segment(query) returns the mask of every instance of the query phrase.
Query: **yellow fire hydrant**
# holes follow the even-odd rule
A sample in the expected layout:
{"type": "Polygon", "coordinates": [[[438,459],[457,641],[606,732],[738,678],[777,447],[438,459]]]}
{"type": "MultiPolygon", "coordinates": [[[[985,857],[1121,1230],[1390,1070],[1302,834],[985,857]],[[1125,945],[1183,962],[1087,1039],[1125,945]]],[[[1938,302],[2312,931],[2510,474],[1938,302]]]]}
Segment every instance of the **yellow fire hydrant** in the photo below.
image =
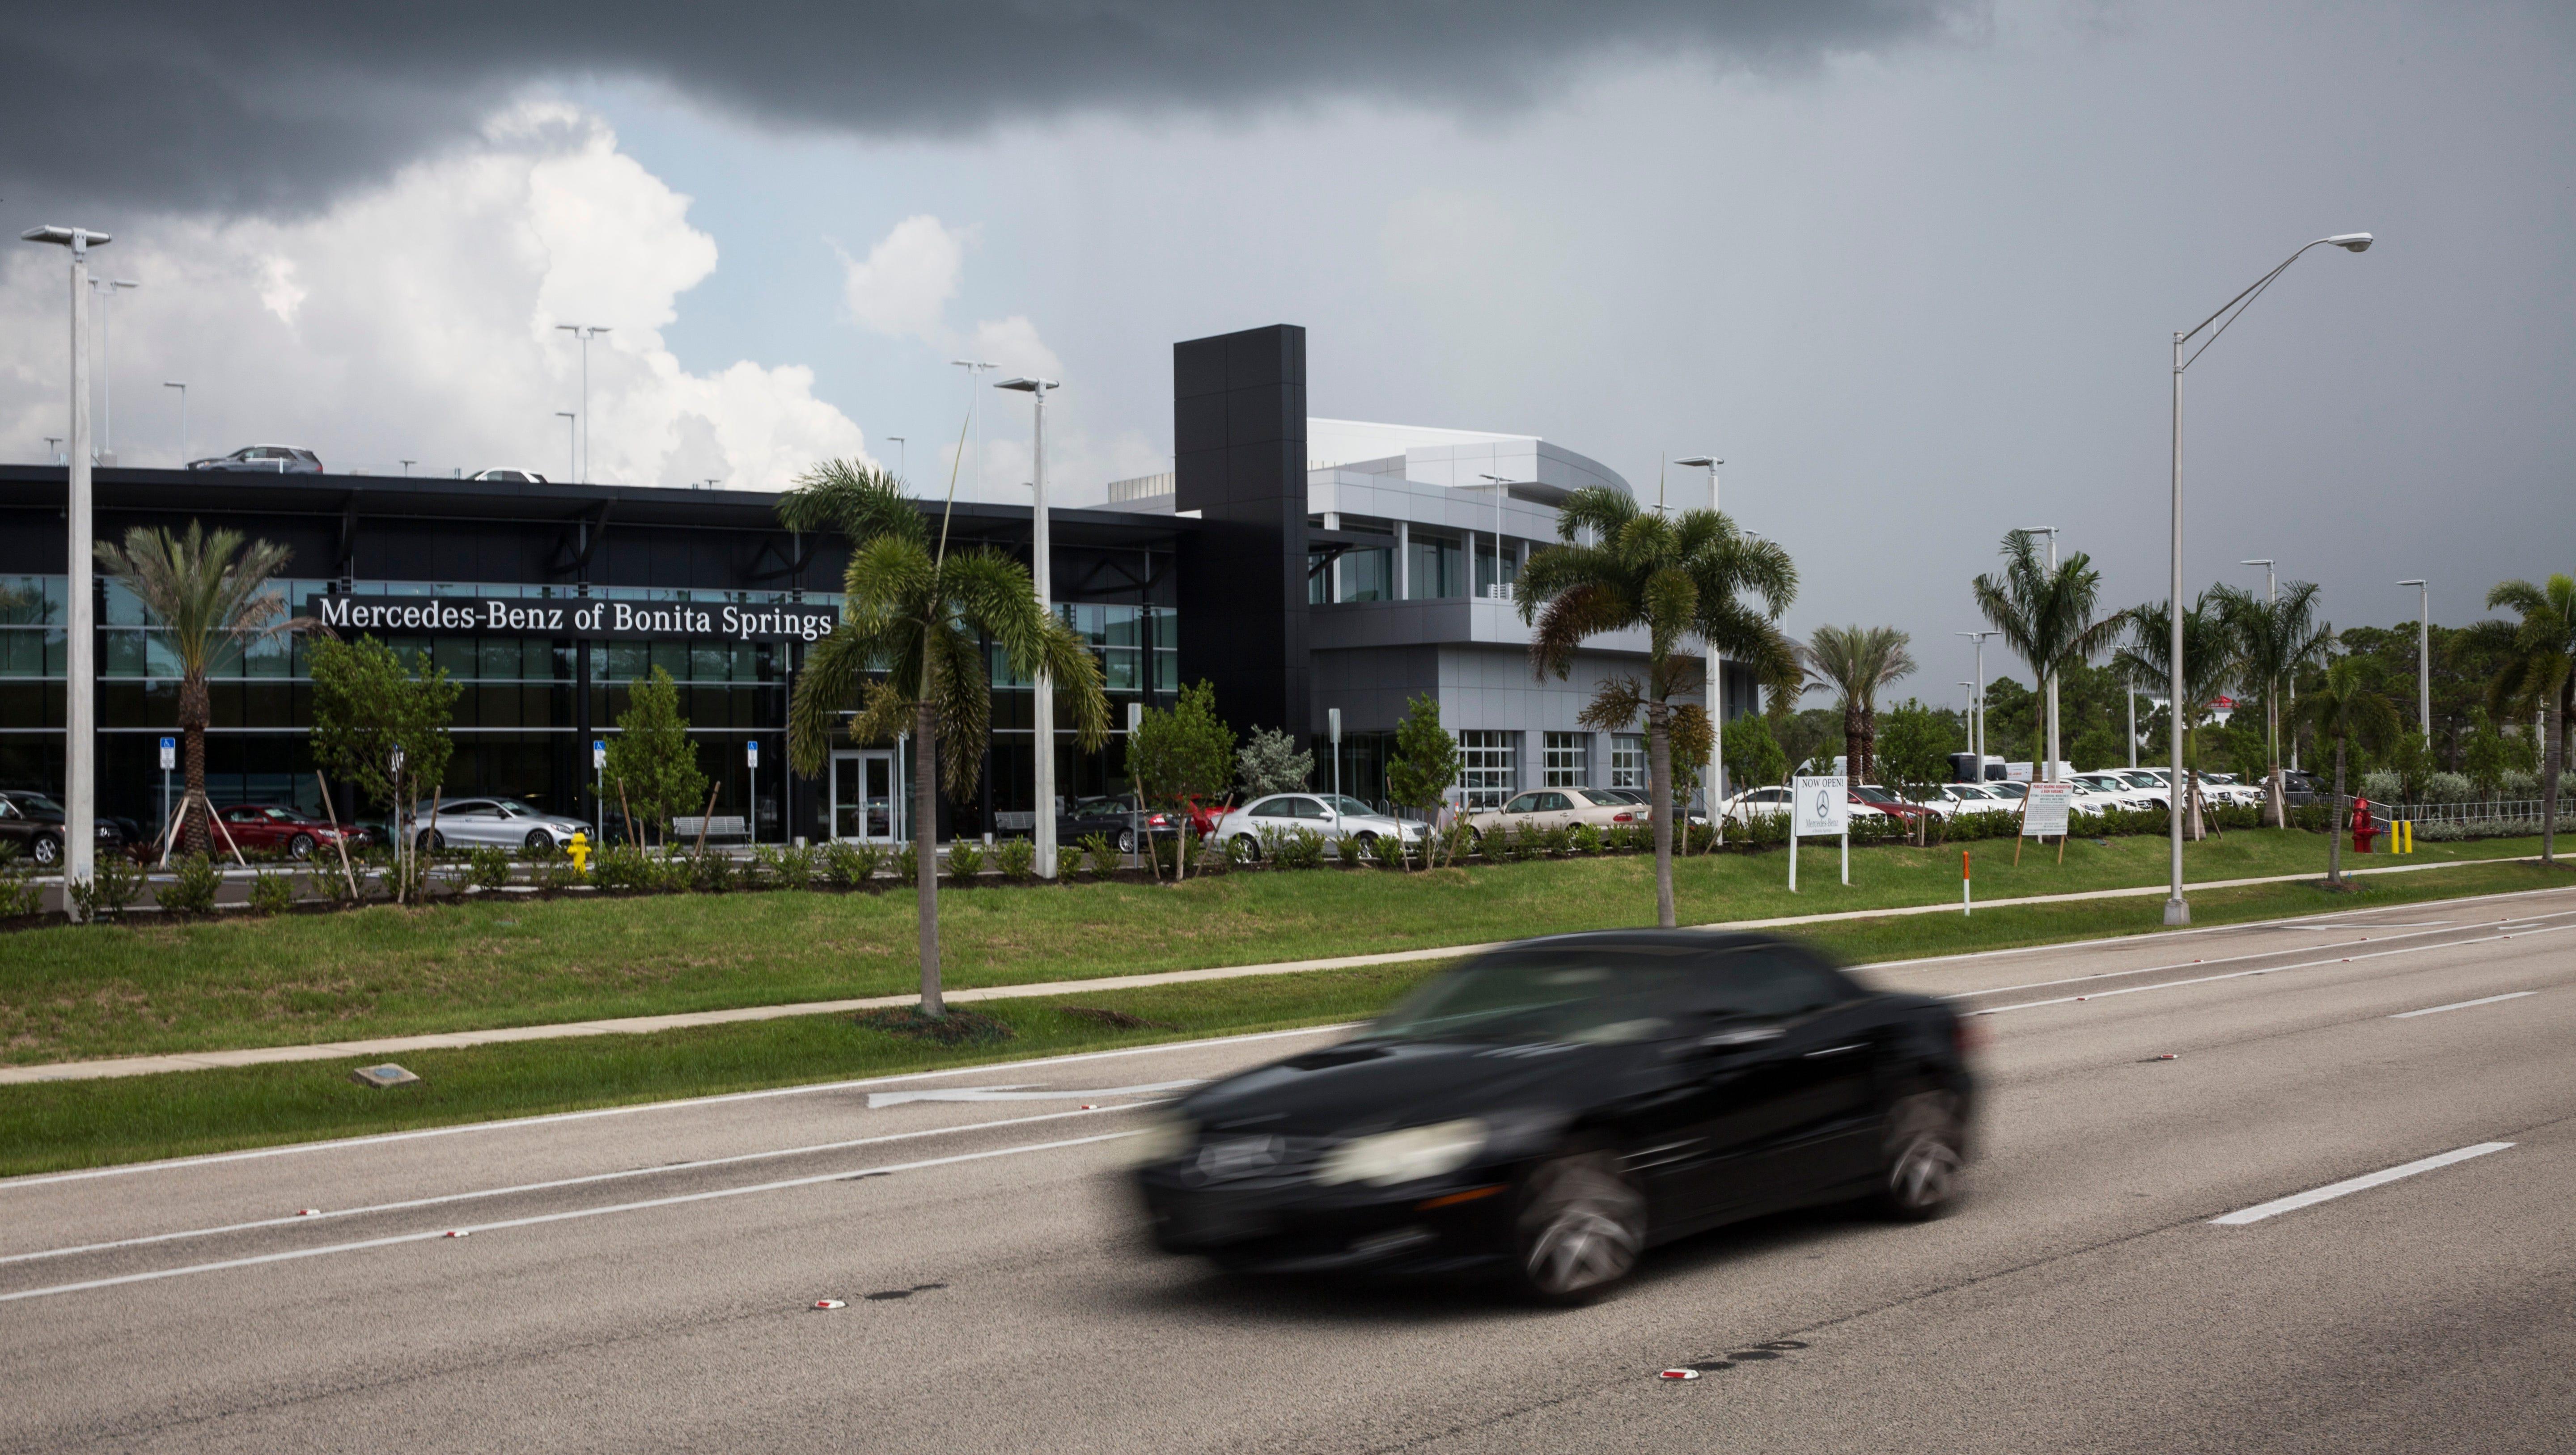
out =
{"type": "Polygon", "coordinates": [[[591,848],[585,832],[577,830],[570,840],[568,852],[574,863],[577,873],[586,875],[586,864],[591,848]]]}

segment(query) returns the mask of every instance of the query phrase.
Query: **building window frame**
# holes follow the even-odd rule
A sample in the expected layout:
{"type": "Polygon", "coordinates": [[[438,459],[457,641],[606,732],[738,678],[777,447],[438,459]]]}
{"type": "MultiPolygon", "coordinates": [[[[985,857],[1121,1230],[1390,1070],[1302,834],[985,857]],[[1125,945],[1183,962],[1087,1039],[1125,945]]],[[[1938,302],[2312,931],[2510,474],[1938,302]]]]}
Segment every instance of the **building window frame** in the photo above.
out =
{"type": "Polygon", "coordinates": [[[1542,787],[1586,787],[1591,781],[1588,775],[1591,733],[1585,732],[1551,732],[1543,734],[1542,787]]]}
{"type": "Polygon", "coordinates": [[[1518,735],[1517,731],[1464,729],[1457,734],[1460,763],[1459,788],[1464,807],[1478,811],[1497,809],[1518,791],[1518,735]]]}
{"type": "Polygon", "coordinates": [[[1611,740],[1610,787],[1644,789],[1649,788],[1649,768],[1645,734],[1614,733],[1611,740]]]}

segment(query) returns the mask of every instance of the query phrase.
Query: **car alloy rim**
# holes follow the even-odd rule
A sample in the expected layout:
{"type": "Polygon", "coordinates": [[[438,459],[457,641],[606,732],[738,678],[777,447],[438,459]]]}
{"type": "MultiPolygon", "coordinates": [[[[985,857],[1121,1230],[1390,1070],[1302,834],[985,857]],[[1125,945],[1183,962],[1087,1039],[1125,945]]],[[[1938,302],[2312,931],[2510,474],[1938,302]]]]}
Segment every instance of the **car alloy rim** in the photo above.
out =
{"type": "Polygon", "coordinates": [[[1578,1204],[1562,1210],[1537,1239],[1527,1259],[1532,1283],[1550,1293],[1574,1292],[1616,1279],[1634,1262],[1635,1241],[1627,1227],[1594,1205],[1578,1204]]]}
{"type": "Polygon", "coordinates": [[[1900,1206],[1922,1210],[1948,1200],[1960,1162],[1956,1151],[1934,1136],[1925,1135],[1916,1137],[1897,1158],[1890,1172],[1890,1189],[1900,1206]]]}
{"type": "Polygon", "coordinates": [[[55,862],[59,851],[50,839],[38,839],[34,846],[33,856],[38,863],[49,864],[55,862]]]}

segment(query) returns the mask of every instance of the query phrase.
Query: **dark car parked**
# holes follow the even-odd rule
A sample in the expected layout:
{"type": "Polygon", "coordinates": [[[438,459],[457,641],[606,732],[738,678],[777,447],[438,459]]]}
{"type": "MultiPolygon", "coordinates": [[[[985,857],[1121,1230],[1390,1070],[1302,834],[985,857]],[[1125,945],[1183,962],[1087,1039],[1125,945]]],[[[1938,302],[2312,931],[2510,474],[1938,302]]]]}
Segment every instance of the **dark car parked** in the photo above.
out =
{"type": "Polygon", "coordinates": [[[323,466],[314,452],[303,448],[272,445],[255,445],[242,448],[228,455],[190,461],[186,468],[201,471],[280,473],[323,473],[323,466]]]}
{"type": "Polygon", "coordinates": [[[1934,1217],[1952,1202],[1976,1094],[1963,1021],[1940,999],[1865,988],[1803,945],[1758,935],[1636,930],[1555,937],[1496,950],[1432,981],[1351,1040],[1232,1076],[1194,1092],[1143,1138],[1136,1178],[1157,1245],[1247,1271],[1500,1271],[1546,1302],[1579,1301],[1626,1276],[1645,1247],[1722,1224],[1801,1205],[1867,1197],[1898,1219],[1934,1217]]]}
{"type": "MultiPolygon", "coordinates": [[[[66,811],[60,803],[44,793],[27,790],[0,790],[0,842],[11,843],[38,867],[50,870],[61,864],[66,811]]],[[[103,849],[115,849],[129,842],[129,832],[122,821],[103,818],[96,825],[96,843],[103,849]]]]}
{"type": "Polygon", "coordinates": [[[1134,794],[1076,798],[1057,818],[1057,842],[1060,848],[1072,848],[1093,834],[1105,834],[1121,853],[1137,853],[1136,834],[1140,827],[1150,837],[1174,836],[1179,831],[1172,814],[1162,810],[1141,810],[1134,794]]]}

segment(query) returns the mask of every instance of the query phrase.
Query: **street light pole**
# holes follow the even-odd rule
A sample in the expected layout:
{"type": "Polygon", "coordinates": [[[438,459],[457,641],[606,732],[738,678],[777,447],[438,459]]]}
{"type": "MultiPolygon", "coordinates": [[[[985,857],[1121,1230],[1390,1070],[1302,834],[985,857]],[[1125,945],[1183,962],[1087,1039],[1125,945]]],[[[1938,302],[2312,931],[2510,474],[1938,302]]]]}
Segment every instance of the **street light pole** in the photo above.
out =
{"type": "MultiPolygon", "coordinates": [[[[2034,774],[2034,782],[2056,782],[2059,765],[2059,745],[2060,741],[2058,675],[2053,666],[2045,678],[2045,720],[2043,749],[2046,761],[2034,774]]],[[[2046,533],[2049,539],[2048,570],[2053,580],[2057,565],[2057,539],[2060,528],[2052,525],[2024,528],[2023,534],[2046,533]]]]}
{"type": "Polygon", "coordinates": [[[578,473],[578,464],[576,440],[577,426],[577,413],[572,411],[555,411],[555,417],[562,418],[567,421],[568,480],[576,478],[578,473]]]}
{"type": "Polygon", "coordinates": [[[94,876],[96,832],[93,501],[87,344],[88,250],[111,242],[111,235],[79,228],[48,226],[25,231],[23,240],[66,246],[70,253],[70,306],[69,429],[67,467],[66,735],[63,879],[65,912],[77,921],[81,914],[73,891],[94,876]]]}
{"type": "Polygon", "coordinates": [[[2395,584],[2418,586],[2420,594],[2419,647],[2419,731],[2429,747],[2430,741],[2429,625],[2429,587],[2426,580],[2419,578],[2400,581],[2395,584]]]}
{"type": "Polygon", "coordinates": [[[1983,683],[1982,652],[1984,639],[1997,633],[1992,630],[1978,631],[1961,631],[1953,633],[1971,639],[1975,650],[1975,696],[1973,700],[1973,741],[1971,751],[1977,758],[1976,781],[1985,782],[1986,730],[1985,690],[1983,683]]]}
{"type": "Polygon", "coordinates": [[[885,438],[899,446],[899,461],[897,475],[899,481],[904,480],[908,474],[906,463],[908,449],[906,437],[889,435],[885,438]]]}
{"type": "Polygon", "coordinates": [[[2171,394],[2171,524],[2169,602],[2171,801],[2169,820],[2169,894],[2162,921],[2169,927],[2188,926],[2191,917],[2183,892],[2183,808],[2187,793],[2182,732],[2185,668],[2183,653],[2183,533],[2184,525],[2183,424],[2184,375],[2188,367],[2218,339],[2243,311],[2306,251],[2320,245],[2338,246],[2356,254],[2366,251],[2375,239],[2364,232],[2330,236],[2310,241],[2191,330],[2173,334],[2171,394]],[[2215,323],[2218,329],[2186,358],[2185,345],[2215,323]]]}
{"type": "Polygon", "coordinates": [[[100,438],[101,463],[112,465],[116,463],[113,428],[113,380],[111,362],[110,305],[117,292],[140,288],[140,281],[93,279],[90,286],[99,293],[99,357],[97,370],[102,396],[102,412],[100,438]]]}
{"type": "Polygon", "coordinates": [[[610,327],[572,324],[557,324],[555,329],[573,333],[581,345],[581,393],[579,429],[581,444],[578,478],[579,483],[589,483],[589,476],[595,463],[590,447],[589,428],[591,413],[588,396],[588,344],[593,337],[611,331],[610,327]]]}
{"type": "MultiPolygon", "coordinates": [[[[2267,756],[2277,768],[2279,752],[2278,727],[2281,716],[2281,705],[2278,699],[2283,685],[2277,681],[2266,683],[2267,715],[2267,756]]],[[[2267,606],[2277,605],[2277,589],[2276,562],[2270,558],[2240,559],[2240,565],[2261,565],[2265,567],[2267,580],[2267,606]]],[[[2294,683],[2290,688],[2294,704],[2294,683]]]]}
{"type": "MultiPolygon", "coordinates": [[[[983,461],[980,452],[980,433],[979,396],[973,391],[976,373],[997,369],[999,365],[990,362],[967,359],[950,360],[951,365],[965,369],[969,383],[969,418],[967,428],[968,447],[978,454],[978,471],[975,484],[980,492],[984,482],[983,461]]],[[[953,501],[954,473],[963,473],[953,472],[951,497],[953,501]]]]}
{"type": "Polygon", "coordinates": [[[181,469],[187,468],[188,462],[187,440],[188,436],[188,410],[187,397],[188,385],[183,382],[165,382],[163,388],[179,390],[180,417],[178,463],[181,469]]]}
{"type": "MultiPolygon", "coordinates": [[[[1032,827],[1037,874],[1049,880],[1058,876],[1058,846],[1056,836],[1054,734],[1051,675],[1042,659],[1035,677],[1033,753],[1035,809],[1032,827]]],[[[1060,387],[1060,382],[1032,377],[1017,377],[1000,382],[994,387],[1030,393],[1033,404],[1033,451],[1032,578],[1040,609],[1051,615],[1051,541],[1044,454],[1044,415],[1047,391],[1060,387]]]]}

